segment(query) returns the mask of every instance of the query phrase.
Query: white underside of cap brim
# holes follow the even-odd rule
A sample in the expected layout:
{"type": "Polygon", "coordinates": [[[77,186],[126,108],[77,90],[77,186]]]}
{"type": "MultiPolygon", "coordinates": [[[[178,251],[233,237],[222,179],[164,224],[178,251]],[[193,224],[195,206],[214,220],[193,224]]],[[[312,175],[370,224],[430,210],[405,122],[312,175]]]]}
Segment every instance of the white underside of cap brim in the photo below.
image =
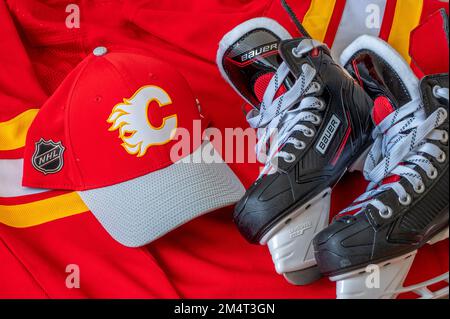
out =
{"type": "Polygon", "coordinates": [[[395,71],[402,81],[406,88],[412,99],[416,99],[420,98],[419,85],[419,81],[408,64],[398,52],[382,39],[368,35],[362,35],[352,42],[342,53],[340,59],[341,65],[346,65],[358,52],[365,51],[371,51],[387,62],[391,68],[395,71]]]}
{"type": "MultiPolygon", "coordinates": [[[[220,156],[216,153],[213,163],[196,163],[192,161],[182,161],[165,168],[137,178],[122,183],[107,187],[78,192],[82,199],[101,224],[113,238],[125,246],[136,247],[145,245],[155,240],[181,225],[197,217],[214,210],[234,204],[243,196],[245,190],[240,181],[220,156]]],[[[199,158],[201,151],[210,143],[206,143],[190,155],[190,159],[199,158]]]]}
{"type": "Polygon", "coordinates": [[[223,77],[243,99],[250,103],[240,92],[234,85],[228,76],[223,67],[223,57],[226,51],[244,35],[249,32],[256,29],[266,29],[276,35],[282,40],[292,39],[292,37],[287,30],[283,27],[276,21],[272,19],[264,17],[260,17],[258,18],[254,18],[244,22],[237,26],[225,35],[220,42],[216,57],[216,62],[220,72],[223,77]]]}

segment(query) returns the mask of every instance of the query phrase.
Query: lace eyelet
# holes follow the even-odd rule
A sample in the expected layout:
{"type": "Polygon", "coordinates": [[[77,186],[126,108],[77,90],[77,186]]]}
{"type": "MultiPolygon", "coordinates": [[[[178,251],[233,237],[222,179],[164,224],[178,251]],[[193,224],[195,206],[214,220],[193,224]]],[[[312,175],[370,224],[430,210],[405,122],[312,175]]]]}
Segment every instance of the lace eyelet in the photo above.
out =
{"type": "Polygon", "coordinates": [[[321,86],[317,81],[316,83],[315,81],[311,83],[310,87],[315,89],[313,90],[317,92],[321,90],[321,86]]]}
{"type": "Polygon", "coordinates": [[[449,139],[449,135],[448,132],[444,131],[442,135],[442,137],[440,141],[442,144],[446,144],[447,143],[449,139]]]}
{"type": "Polygon", "coordinates": [[[306,145],[303,141],[299,141],[299,143],[294,143],[294,148],[298,149],[296,150],[301,150],[305,149],[306,145]]]}
{"type": "Polygon", "coordinates": [[[430,173],[429,175],[427,171],[427,174],[428,178],[432,179],[433,180],[437,178],[438,174],[438,170],[435,168],[433,168],[430,173]]]}
{"type": "Polygon", "coordinates": [[[301,56],[296,47],[295,46],[292,50],[292,55],[293,53],[294,57],[298,58],[302,57],[301,56]]]}
{"type": "Polygon", "coordinates": [[[446,118],[447,120],[448,114],[448,113],[446,109],[442,107],[441,106],[438,110],[442,115],[441,117],[443,122],[446,118]]]}
{"type": "Polygon", "coordinates": [[[303,134],[307,137],[313,137],[315,133],[312,129],[310,129],[308,130],[303,132],[303,134]]]}
{"type": "Polygon", "coordinates": [[[319,99],[320,108],[317,110],[322,111],[326,108],[326,106],[325,102],[321,99],[319,99]]]}
{"type": "Polygon", "coordinates": [[[393,210],[388,206],[386,206],[386,209],[382,210],[379,211],[379,214],[382,218],[387,219],[391,217],[392,217],[393,213],[393,210]]]}
{"type": "Polygon", "coordinates": [[[311,122],[315,125],[319,125],[320,124],[322,120],[320,116],[316,115],[315,116],[314,121],[311,122]]]}
{"type": "Polygon", "coordinates": [[[425,190],[425,185],[422,183],[421,183],[416,187],[414,187],[414,191],[418,194],[420,194],[424,192],[425,190]]]}
{"type": "Polygon", "coordinates": [[[347,224],[350,224],[356,220],[354,217],[350,217],[352,218],[347,218],[343,221],[347,224]]]}
{"type": "Polygon", "coordinates": [[[446,155],[443,151],[437,158],[437,161],[440,163],[444,163],[446,160],[446,155]]]}
{"type": "Polygon", "coordinates": [[[399,197],[398,199],[400,204],[404,206],[406,206],[410,205],[412,201],[412,197],[408,194],[403,198],[399,197]]]}
{"type": "Polygon", "coordinates": [[[296,159],[295,155],[289,153],[287,156],[288,157],[283,157],[284,161],[288,163],[291,163],[295,161],[296,159]]]}
{"type": "Polygon", "coordinates": [[[437,85],[435,85],[432,90],[433,96],[436,98],[440,98],[439,93],[438,95],[438,90],[442,88],[441,87],[437,85]]]}

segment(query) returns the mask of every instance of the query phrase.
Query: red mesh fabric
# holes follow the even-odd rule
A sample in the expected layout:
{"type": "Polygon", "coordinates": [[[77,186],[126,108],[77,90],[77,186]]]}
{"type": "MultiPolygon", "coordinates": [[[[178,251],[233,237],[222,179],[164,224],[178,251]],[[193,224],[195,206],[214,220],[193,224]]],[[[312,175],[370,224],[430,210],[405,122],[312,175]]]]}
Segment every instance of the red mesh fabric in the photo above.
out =
{"type": "Polygon", "coordinates": [[[381,97],[377,97],[374,101],[374,105],[372,113],[372,117],[374,121],[377,125],[385,118],[391,113],[395,110],[393,106],[387,97],[383,96],[379,96],[381,97]]]}
{"type": "MultiPolygon", "coordinates": [[[[254,84],[254,91],[255,95],[260,102],[263,100],[264,94],[266,90],[268,85],[274,74],[273,72],[269,72],[262,75],[257,78],[254,84]]],[[[283,94],[287,91],[285,86],[283,85],[282,85],[277,92],[275,96],[275,98],[276,98],[283,94]]]]}

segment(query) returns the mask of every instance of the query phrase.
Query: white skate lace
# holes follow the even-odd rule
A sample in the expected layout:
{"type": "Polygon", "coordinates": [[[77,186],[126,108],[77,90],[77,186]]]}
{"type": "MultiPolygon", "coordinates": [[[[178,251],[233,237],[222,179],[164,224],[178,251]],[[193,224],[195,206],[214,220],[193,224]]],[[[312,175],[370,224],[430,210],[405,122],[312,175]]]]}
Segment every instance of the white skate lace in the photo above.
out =
{"type": "MultiPolygon", "coordinates": [[[[384,218],[392,217],[392,209],[381,201],[373,197],[391,188],[398,196],[399,202],[405,206],[411,204],[412,198],[399,181],[380,185],[388,176],[397,176],[405,178],[413,187],[415,193],[423,193],[426,189],[421,175],[414,169],[419,167],[425,171],[428,178],[434,179],[438,176],[438,172],[429,159],[423,155],[428,155],[434,158],[440,163],[446,161],[446,154],[436,145],[429,141],[440,141],[445,144],[448,140],[448,132],[437,129],[442,124],[448,115],[444,108],[440,108],[427,117],[422,100],[413,100],[389,115],[376,127],[373,133],[374,143],[367,157],[364,168],[364,176],[370,182],[365,193],[356,199],[353,205],[340,212],[340,214],[357,210],[356,214],[362,211],[367,205],[371,204],[379,210],[379,214],[384,218]]],[[[432,93],[437,97],[449,100],[449,89],[435,86],[432,93]]]]}
{"type": "MultiPolygon", "coordinates": [[[[294,154],[283,151],[279,151],[280,147],[287,144],[293,144],[295,148],[300,149],[305,148],[306,144],[302,141],[296,138],[291,137],[295,131],[302,132],[305,136],[310,137],[314,136],[315,131],[299,122],[308,122],[318,125],[322,120],[320,116],[310,111],[316,110],[320,111],[324,109],[325,103],[320,99],[314,96],[305,96],[319,92],[320,88],[319,83],[313,81],[317,71],[311,66],[305,63],[301,67],[302,73],[291,88],[288,91],[274,99],[281,86],[290,73],[288,66],[284,61],[279,67],[269,83],[268,87],[265,91],[259,110],[254,109],[247,114],[247,120],[252,127],[257,129],[258,142],[256,146],[257,160],[266,165],[259,175],[270,174],[276,171],[276,164],[274,160],[279,157],[284,159],[287,162],[292,162],[296,159],[294,154]]],[[[307,39],[302,41],[297,47],[293,49],[293,53],[297,58],[319,47],[326,45],[314,40],[307,39]]]]}

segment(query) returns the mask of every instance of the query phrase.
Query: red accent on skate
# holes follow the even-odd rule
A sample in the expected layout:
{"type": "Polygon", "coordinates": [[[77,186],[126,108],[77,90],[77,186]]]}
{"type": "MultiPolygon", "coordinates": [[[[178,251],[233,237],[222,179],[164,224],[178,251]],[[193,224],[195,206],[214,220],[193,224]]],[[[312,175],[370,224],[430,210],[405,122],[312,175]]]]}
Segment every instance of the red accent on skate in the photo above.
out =
{"type": "Polygon", "coordinates": [[[382,185],[398,182],[399,182],[401,177],[397,175],[394,175],[387,177],[382,181],[382,185]]]}
{"type": "Polygon", "coordinates": [[[352,130],[351,126],[350,117],[347,111],[346,115],[347,117],[348,127],[343,140],[341,143],[335,156],[331,163],[334,167],[335,166],[340,157],[347,142],[350,136],[352,130]]]}
{"type": "Polygon", "coordinates": [[[313,57],[317,57],[318,56],[320,52],[318,48],[314,48],[311,52],[311,56],[313,57]]]}
{"type": "MultiPolygon", "coordinates": [[[[274,73],[270,72],[272,73],[267,73],[262,75],[256,79],[253,90],[255,95],[260,102],[263,100],[264,94],[271,80],[274,75],[274,73]]],[[[283,85],[282,85],[277,92],[275,96],[275,98],[279,97],[287,91],[285,86],[283,85]]]]}
{"type": "MultiPolygon", "coordinates": [[[[384,96],[380,96],[375,99],[372,114],[373,121],[378,125],[380,123],[390,114],[396,109],[394,107],[388,98],[384,96]]],[[[382,181],[382,185],[393,183],[400,181],[400,176],[396,175],[393,175],[386,178],[382,181]]],[[[398,165],[402,165],[401,163],[398,165]]]]}
{"type": "Polygon", "coordinates": [[[358,79],[359,84],[363,89],[364,87],[363,82],[361,78],[357,64],[358,63],[357,60],[353,60],[352,63],[353,68],[355,72],[355,74],[358,79]]]}
{"type": "Polygon", "coordinates": [[[395,109],[390,101],[387,97],[383,96],[378,96],[374,101],[374,105],[372,113],[372,118],[376,125],[377,125],[383,121],[388,115],[392,113],[395,109]]]}

